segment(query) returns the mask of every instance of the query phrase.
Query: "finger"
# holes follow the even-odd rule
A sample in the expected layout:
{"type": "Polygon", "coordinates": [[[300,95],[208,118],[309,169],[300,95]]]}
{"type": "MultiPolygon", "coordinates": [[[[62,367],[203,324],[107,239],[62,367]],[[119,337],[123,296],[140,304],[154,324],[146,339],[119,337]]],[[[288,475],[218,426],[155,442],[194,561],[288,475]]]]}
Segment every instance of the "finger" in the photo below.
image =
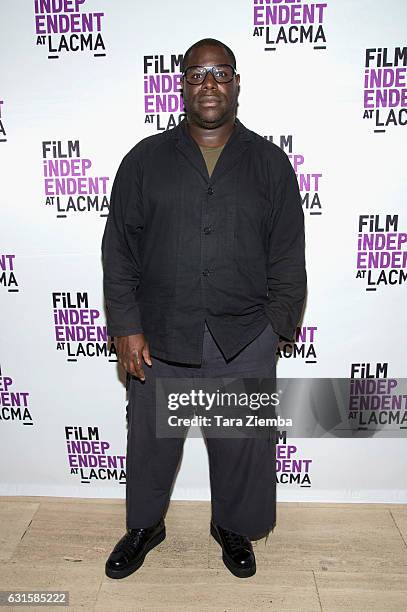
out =
{"type": "Polygon", "coordinates": [[[144,361],[150,366],[152,366],[152,362],[149,350],[149,348],[148,344],[146,344],[143,349],[142,353],[144,361]]]}
{"type": "Polygon", "coordinates": [[[133,361],[130,359],[129,361],[125,361],[124,366],[127,372],[132,375],[136,375],[136,372],[133,361]]]}
{"type": "Polygon", "coordinates": [[[141,362],[140,355],[138,351],[135,351],[132,356],[132,361],[134,365],[136,375],[141,381],[145,380],[145,377],[141,362]]]}

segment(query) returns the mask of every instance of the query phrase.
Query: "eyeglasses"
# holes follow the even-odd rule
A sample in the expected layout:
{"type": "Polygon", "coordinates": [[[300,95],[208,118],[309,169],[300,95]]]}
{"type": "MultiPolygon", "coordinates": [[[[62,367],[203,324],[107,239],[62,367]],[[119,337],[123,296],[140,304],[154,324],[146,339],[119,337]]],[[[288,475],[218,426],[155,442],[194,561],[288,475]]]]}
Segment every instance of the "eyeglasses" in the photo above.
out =
{"type": "Polygon", "coordinates": [[[192,85],[198,85],[204,82],[208,73],[211,72],[213,77],[217,83],[227,83],[231,81],[236,73],[235,69],[232,65],[222,64],[212,66],[190,66],[182,73],[188,83],[192,85]]]}

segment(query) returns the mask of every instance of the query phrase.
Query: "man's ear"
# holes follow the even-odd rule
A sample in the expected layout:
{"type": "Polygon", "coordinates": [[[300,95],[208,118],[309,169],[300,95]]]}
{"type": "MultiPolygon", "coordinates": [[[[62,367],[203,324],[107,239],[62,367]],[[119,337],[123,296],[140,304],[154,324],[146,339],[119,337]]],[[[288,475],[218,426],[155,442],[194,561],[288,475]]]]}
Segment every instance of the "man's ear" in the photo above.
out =
{"type": "Polygon", "coordinates": [[[239,97],[240,93],[240,75],[236,75],[237,89],[237,97],[239,97]]]}

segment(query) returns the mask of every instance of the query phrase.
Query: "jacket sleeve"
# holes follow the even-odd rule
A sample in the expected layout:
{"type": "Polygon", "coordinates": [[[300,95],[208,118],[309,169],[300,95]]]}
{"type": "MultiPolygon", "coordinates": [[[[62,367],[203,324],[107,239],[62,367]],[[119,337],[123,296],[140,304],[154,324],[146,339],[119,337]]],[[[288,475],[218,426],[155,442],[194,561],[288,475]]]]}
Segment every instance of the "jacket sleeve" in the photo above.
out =
{"type": "Polygon", "coordinates": [[[141,191],[141,170],[134,156],[130,153],[122,161],[116,175],[113,185],[111,194],[109,215],[106,224],[102,241],[103,284],[107,315],[107,331],[110,336],[125,336],[144,332],[141,325],[140,312],[136,295],[140,280],[141,264],[141,238],[143,227],[143,211],[141,191]]]}
{"type": "Polygon", "coordinates": [[[298,322],[300,318],[305,298],[307,281],[305,265],[305,251],[304,218],[300,193],[296,176],[293,168],[287,156],[283,152],[281,174],[274,191],[273,200],[273,207],[269,225],[267,271],[268,301],[266,305],[266,313],[276,333],[288,340],[293,340],[298,322]]]}

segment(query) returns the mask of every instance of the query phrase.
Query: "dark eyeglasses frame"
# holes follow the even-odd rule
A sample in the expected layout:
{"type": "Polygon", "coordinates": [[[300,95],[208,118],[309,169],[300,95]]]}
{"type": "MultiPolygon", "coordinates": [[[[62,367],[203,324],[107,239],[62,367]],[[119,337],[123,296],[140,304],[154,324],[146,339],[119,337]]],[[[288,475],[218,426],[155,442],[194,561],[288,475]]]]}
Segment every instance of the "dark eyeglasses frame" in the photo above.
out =
{"type": "Polygon", "coordinates": [[[221,84],[225,84],[231,82],[237,73],[236,69],[232,65],[228,64],[219,64],[212,66],[207,66],[197,65],[189,66],[183,71],[182,75],[186,80],[188,84],[193,85],[202,85],[206,79],[209,71],[211,72],[214,79],[217,83],[221,84]],[[192,68],[205,68],[205,75],[202,81],[198,83],[192,83],[186,79],[186,72],[192,68]],[[232,69],[233,73],[232,78],[227,81],[218,81],[215,76],[213,70],[215,68],[219,68],[223,66],[226,66],[232,69]]]}

